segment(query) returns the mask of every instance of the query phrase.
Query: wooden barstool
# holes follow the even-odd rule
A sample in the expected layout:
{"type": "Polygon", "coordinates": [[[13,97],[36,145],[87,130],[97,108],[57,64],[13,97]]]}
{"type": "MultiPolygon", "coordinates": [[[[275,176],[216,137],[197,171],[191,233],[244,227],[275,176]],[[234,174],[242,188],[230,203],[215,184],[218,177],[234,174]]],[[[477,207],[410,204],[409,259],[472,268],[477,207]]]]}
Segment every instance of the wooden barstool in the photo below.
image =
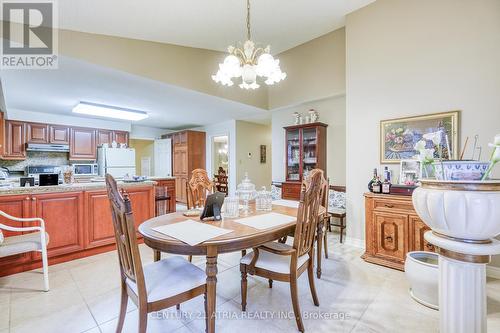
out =
{"type": "Polygon", "coordinates": [[[171,211],[170,207],[171,203],[171,198],[168,194],[167,187],[165,186],[156,186],[155,191],[155,216],[158,216],[166,214],[168,212],[166,211],[171,211]],[[167,209],[167,201],[168,203],[168,210],[167,209]]]}

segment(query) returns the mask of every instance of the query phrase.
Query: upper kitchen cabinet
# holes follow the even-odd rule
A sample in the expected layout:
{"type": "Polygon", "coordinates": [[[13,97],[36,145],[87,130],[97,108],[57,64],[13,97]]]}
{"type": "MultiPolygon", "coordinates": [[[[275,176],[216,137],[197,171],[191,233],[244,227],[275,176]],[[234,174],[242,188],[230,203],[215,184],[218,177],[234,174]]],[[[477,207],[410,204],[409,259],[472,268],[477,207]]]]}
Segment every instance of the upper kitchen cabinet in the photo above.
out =
{"type": "Polygon", "coordinates": [[[27,138],[27,142],[30,143],[40,143],[45,144],[49,142],[49,125],[45,124],[33,123],[27,123],[26,126],[27,138]]]}
{"type": "Polygon", "coordinates": [[[21,160],[26,158],[26,146],[25,148],[26,141],[25,122],[7,120],[5,123],[5,135],[4,150],[3,159],[10,160],[21,160]]]}
{"type": "Polygon", "coordinates": [[[70,133],[69,127],[65,126],[57,125],[50,125],[49,130],[49,142],[52,144],[69,144],[69,139],[70,133]]]}
{"type": "Polygon", "coordinates": [[[109,130],[101,130],[101,129],[97,131],[97,146],[100,146],[104,144],[109,144],[110,146],[113,140],[113,131],[109,130]]]}
{"type": "Polygon", "coordinates": [[[70,160],[96,160],[96,130],[87,128],[70,128],[70,160]]]}
{"type": "Polygon", "coordinates": [[[129,133],[125,131],[114,131],[113,134],[113,141],[116,141],[119,145],[122,144],[126,144],[128,148],[129,142],[129,133]]]}

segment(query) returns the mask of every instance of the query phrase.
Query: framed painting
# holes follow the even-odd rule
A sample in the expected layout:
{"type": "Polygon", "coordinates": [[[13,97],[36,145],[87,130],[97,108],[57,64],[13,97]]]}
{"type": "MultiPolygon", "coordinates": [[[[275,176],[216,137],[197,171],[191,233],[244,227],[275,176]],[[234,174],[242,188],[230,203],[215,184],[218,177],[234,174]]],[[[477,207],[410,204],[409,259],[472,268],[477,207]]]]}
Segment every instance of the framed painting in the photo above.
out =
{"type": "Polygon", "coordinates": [[[452,111],[450,112],[438,113],[419,116],[386,120],[380,121],[380,160],[381,164],[390,163],[400,163],[401,160],[411,159],[418,154],[414,147],[417,142],[423,138],[424,134],[435,133],[441,131],[442,139],[439,147],[431,147],[434,143],[428,142],[429,148],[435,148],[436,159],[439,149],[442,153],[442,159],[457,159],[458,151],[458,135],[459,115],[460,111],[452,111]]]}

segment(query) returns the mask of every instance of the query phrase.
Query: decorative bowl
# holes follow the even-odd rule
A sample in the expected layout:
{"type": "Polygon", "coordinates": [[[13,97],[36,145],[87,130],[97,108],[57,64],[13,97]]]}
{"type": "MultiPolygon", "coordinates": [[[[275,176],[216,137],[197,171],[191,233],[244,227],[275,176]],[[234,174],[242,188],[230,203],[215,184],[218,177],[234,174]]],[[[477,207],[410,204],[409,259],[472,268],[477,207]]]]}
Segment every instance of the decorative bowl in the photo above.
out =
{"type": "Polygon", "coordinates": [[[429,179],[421,180],[422,186],[416,189],[413,193],[412,199],[415,210],[419,216],[433,231],[439,234],[463,241],[478,242],[486,241],[500,234],[500,180],[474,181],[441,181],[429,179]]]}
{"type": "Polygon", "coordinates": [[[475,180],[481,180],[483,176],[487,170],[490,163],[488,162],[481,162],[470,160],[448,160],[446,161],[442,161],[434,162],[433,165],[435,169],[435,175],[436,179],[441,180],[464,181],[475,180]]]}

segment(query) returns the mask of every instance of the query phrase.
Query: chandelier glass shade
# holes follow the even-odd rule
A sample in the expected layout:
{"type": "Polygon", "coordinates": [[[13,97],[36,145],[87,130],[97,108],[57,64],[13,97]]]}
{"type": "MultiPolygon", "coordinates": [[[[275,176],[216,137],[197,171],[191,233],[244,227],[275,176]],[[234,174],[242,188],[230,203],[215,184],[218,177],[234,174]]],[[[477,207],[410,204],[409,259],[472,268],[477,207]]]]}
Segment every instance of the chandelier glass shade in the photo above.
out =
{"type": "Polygon", "coordinates": [[[231,86],[234,84],[233,79],[241,77],[241,82],[238,87],[245,89],[256,89],[261,86],[256,82],[258,77],[262,78],[267,85],[272,85],[286,78],[286,73],[282,72],[280,68],[279,60],[274,58],[270,53],[270,45],[264,48],[256,46],[251,39],[250,28],[250,5],[249,0],[247,0],[247,40],[239,47],[229,46],[227,50],[229,54],[219,66],[219,69],[215,75],[212,75],[212,79],[216,82],[226,86],[231,86]]]}

